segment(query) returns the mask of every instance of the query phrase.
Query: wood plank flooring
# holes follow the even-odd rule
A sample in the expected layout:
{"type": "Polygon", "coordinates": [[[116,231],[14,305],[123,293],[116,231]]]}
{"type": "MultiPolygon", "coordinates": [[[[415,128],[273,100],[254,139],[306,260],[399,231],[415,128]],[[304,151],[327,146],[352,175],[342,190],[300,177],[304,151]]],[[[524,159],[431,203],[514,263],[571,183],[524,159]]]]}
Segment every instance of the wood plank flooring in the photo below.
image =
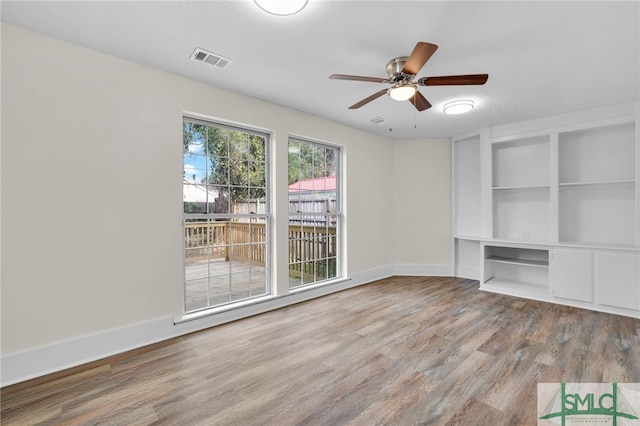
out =
{"type": "Polygon", "coordinates": [[[278,425],[536,425],[536,383],[583,382],[640,383],[640,320],[481,292],[475,281],[451,278],[395,277],[185,336],[58,374],[2,389],[1,415],[2,425],[278,425]]]}

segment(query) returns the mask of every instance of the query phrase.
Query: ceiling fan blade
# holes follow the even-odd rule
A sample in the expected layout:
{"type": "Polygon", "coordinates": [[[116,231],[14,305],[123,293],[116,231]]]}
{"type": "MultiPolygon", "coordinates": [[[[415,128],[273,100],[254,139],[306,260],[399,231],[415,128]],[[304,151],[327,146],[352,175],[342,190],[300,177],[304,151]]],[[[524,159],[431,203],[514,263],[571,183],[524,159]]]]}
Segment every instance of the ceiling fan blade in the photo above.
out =
{"type": "Polygon", "coordinates": [[[432,107],[432,106],[428,100],[418,91],[416,91],[416,93],[409,100],[415,107],[418,111],[423,111],[432,107]]]}
{"type": "Polygon", "coordinates": [[[333,74],[328,77],[331,79],[343,80],[358,81],[372,82],[383,83],[388,82],[388,79],[384,78],[372,77],[361,76],[349,75],[337,74],[333,74]]]}
{"type": "Polygon", "coordinates": [[[433,54],[437,50],[438,46],[434,44],[423,42],[418,42],[415,47],[408,59],[403,69],[403,73],[412,75],[416,75],[433,54]]]}
{"type": "Polygon", "coordinates": [[[442,76],[434,77],[423,77],[418,80],[418,84],[424,86],[460,85],[484,85],[488,79],[488,74],[472,74],[470,75],[442,76]]]}
{"type": "Polygon", "coordinates": [[[349,107],[349,109],[355,109],[359,108],[368,103],[387,93],[388,89],[384,89],[380,91],[379,91],[355,104],[349,107]]]}

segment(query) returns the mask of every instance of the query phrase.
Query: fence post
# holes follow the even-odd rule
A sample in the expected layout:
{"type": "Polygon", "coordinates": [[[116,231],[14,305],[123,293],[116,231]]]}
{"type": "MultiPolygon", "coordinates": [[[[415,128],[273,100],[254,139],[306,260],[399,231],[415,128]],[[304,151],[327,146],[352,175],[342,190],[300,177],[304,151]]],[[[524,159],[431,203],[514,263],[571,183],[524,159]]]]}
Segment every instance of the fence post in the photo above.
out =
{"type": "Polygon", "coordinates": [[[230,220],[227,227],[227,224],[224,228],[225,253],[225,261],[229,261],[230,259],[230,245],[232,229],[232,223],[230,220]]]}

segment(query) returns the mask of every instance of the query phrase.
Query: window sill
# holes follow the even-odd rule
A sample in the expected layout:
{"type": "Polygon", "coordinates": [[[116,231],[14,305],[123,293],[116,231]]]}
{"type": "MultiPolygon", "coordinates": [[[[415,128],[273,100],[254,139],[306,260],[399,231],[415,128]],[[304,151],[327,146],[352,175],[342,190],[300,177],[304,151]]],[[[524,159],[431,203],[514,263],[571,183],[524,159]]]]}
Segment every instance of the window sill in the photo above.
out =
{"type": "MultiPolygon", "coordinates": [[[[241,301],[217,307],[209,308],[194,312],[184,314],[181,318],[174,320],[175,325],[181,324],[239,310],[245,308],[250,308],[265,303],[281,300],[284,302],[287,298],[310,291],[323,289],[346,282],[350,281],[352,278],[341,278],[333,280],[326,281],[297,288],[290,290],[289,293],[282,295],[269,295],[241,301]]],[[[321,294],[310,298],[323,296],[321,294]]],[[[282,306],[289,304],[285,302],[282,306]]],[[[279,306],[271,309],[277,309],[279,306]]],[[[247,316],[253,315],[249,313],[247,316]]]]}
{"type": "Polygon", "coordinates": [[[174,321],[174,324],[178,324],[195,320],[211,316],[218,314],[236,310],[246,307],[274,300],[282,297],[283,296],[269,295],[236,302],[217,307],[208,308],[193,312],[186,313],[178,320],[174,321]]]}

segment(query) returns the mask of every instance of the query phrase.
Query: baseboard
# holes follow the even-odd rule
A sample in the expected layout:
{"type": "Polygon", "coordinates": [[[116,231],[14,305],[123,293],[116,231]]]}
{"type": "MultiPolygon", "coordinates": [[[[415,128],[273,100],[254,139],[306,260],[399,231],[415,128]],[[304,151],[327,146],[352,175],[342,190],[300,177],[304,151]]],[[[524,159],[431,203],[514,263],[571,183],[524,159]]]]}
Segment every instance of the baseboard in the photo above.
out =
{"type": "Polygon", "coordinates": [[[391,265],[355,273],[348,279],[295,292],[285,296],[273,298],[262,303],[229,310],[205,316],[189,321],[176,322],[173,317],[167,317],[74,339],[2,356],[0,360],[0,388],[84,364],[196,331],[305,301],[392,276],[394,269],[391,265]]]}
{"type": "Polygon", "coordinates": [[[174,337],[173,331],[173,320],[170,316],[156,320],[99,333],[2,356],[0,363],[1,369],[1,387],[3,387],[94,361],[174,337]]]}

